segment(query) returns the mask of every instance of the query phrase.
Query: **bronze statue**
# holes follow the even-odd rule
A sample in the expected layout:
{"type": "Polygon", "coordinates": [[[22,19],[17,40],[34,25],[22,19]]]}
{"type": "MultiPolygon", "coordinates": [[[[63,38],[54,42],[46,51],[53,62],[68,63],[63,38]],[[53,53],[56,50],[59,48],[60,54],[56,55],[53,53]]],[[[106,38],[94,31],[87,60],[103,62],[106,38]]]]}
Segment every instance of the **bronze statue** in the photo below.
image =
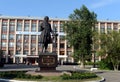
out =
{"type": "Polygon", "coordinates": [[[52,43],[51,32],[54,36],[54,33],[52,29],[51,30],[51,26],[49,22],[49,17],[47,16],[46,15],[43,21],[40,26],[40,29],[38,29],[42,32],[41,33],[40,37],[39,42],[42,46],[42,51],[40,52],[46,52],[48,45],[48,44],[52,43]]]}

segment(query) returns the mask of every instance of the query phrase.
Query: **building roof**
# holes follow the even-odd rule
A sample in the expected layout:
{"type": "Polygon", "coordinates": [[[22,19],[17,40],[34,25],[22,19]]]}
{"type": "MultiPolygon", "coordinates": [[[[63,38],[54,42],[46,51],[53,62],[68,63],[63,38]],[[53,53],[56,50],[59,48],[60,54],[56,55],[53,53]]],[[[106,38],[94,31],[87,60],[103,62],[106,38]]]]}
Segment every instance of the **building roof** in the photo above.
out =
{"type": "MultiPolygon", "coordinates": [[[[0,18],[13,19],[23,19],[36,20],[43,20],[44,18],[45,17],[40,17],[26,16],[8,16],[0,15],[0,18]]],[[[108,19],[104,20],[98,20],[98,22],[107,22],[110,23],[108,22],[112,23],[110,22],[116,23],[120,23],[120,20],[111,20],[108,19]]],[[[66,18],[59,18],[55,17],[57,18],[51,18],[50,16],[50,20],[64,21],[68,21],[70,19],[66,18]]]]}
{"type": "MultiPolygon", "coordinates": [[[[39,20],[43,20],[45,18],[43,17],[38,17],[26,16],[7,16],[1,15],[0,18],[15,19],[26,19],[39,20]]],[[[66,21],[70,19],[57,18],[49,18],[50,20],[54,20],[65,21],[66,19],[66,21]]]]}

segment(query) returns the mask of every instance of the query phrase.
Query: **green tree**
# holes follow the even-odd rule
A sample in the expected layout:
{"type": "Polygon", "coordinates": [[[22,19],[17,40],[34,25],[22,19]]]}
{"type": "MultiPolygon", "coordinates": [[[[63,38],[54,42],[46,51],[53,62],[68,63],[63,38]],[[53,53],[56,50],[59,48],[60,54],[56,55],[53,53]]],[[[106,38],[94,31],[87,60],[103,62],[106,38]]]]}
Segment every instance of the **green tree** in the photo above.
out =
{"type": "Polygon", "coordinates": [[[73,46],[74,50],[73,58],[74,57],[76,59],[81,61],[81,67],[82,67],[86,66],[84,65],[86,58],[86,56],[91,55],[91,51],[92,47],[91,48],[92,44],[91,46],[92,42],[92,35],[93,37],[92,31],[94,30],[92,30],[95,26],[96,20],[97,22],[96,18],[96,14],[94,12],[90,12],[87,7],[83,5],[80,9],[75,9],[72,15],[71,13],[69,17],[70,21],[66,23],[65,22],[64,29],[66,33],[66,38],[71,46],[73,46]]]}
{"type": "Polygon", "coordinates": [[[100,36],[101,46],[103,53],[99,54],[102,55],[108,59],[108,63],[111,62],[113,64],[114,70],[118,70],[118,68],[120,64],[120,33],[115,31],[113,31],[108,34],[101,34],[100,36]]]}

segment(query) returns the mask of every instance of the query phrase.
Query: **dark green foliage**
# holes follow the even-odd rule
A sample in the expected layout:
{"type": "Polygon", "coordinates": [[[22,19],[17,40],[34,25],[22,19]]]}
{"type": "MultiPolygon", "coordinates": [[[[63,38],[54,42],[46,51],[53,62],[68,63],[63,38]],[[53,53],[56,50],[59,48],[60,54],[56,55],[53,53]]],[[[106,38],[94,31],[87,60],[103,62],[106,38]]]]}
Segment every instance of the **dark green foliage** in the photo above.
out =
{"type": "Polygon", "coordinates": [[[41,79],[43,77],[41,75],[33,76],[28,74],[24,74],[27,72],[23,71],[11,71],[7,72],[0,72],[0,78],[4,78],[11,79],[15,78],[24,79],[34,79],[32,80],[37,79],[41,79]]]}
{"type": "Polygon", "coordinates": [[[73,72],[71,76],[66,74],[65,74],[61,76],[63,80],[67,80],[72,79],[73,80],[78,79],[82,79],[80,80],[85,79],[93,78],[97,77],[97,75],[93,73],[85,72],[73,72]]]}
{"type": "Polygon", "coordinates": [[[96,14],[94,12],[90,12],[84,5],[79,9],[75,9],[73,14],[72,14],[69,16],[70,20],[70,21],[65,24],[64,27],[64,31],[67,33],[66,38],[67,39],[69,44],[72,46],[73,46],[74,50],[74,56],[73,56],[76,60],[80,61],[79,60],[84,63],[86,55],[90,55],[91,53],[92,36],[92,28],[94,28],[96,21],[96,14]]]}
{"type": "Polygon", "coordinates": [[[93,64],[97,65],[100,63],[98,62],[85,62],[85,65],[95,65],[93,64]]]}
{"type": "Polygon", "coordinates": [[[113,70],[114,69],[112,63],[107,61],[108,60],[104,59],[102,60],[98,63],[98,67],[101,69],[109,70],[113,70]]]}

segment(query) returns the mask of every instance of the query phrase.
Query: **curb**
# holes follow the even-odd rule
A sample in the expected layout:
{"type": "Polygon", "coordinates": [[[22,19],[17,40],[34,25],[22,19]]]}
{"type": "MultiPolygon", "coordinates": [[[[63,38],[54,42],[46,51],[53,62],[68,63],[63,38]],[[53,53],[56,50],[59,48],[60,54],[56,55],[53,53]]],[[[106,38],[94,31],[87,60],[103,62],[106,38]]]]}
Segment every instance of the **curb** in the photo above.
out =
{"type": "Polygon", "coordinates": [[[101,80],[91,81],[84,81],[87,82],[104,82],[105,80],[105,78],[104,77],[100,77],[103,78],[101,80]]]}
{"type": "MultiPolygon", "coordinates": [[[[0,80],[8,82],[39,82],[37,81],[24,81],[16,80],[4,79],[0,78],[0,80]]],[[[105,78],[104,77],[100,77],[103,79],[96,81],[84,81],[87,82],[104,82],[105,80],[105,78]]],[[[53,82],[51,81],[39,81],[42,82],[53,82]]]]}
{"type": "Polygon", "coordinates": [[[102,79],[98,81],[94,81],[97,82],[104,82],[105,80],[105,78],[103,77],[101,77],[102,79]]]}

